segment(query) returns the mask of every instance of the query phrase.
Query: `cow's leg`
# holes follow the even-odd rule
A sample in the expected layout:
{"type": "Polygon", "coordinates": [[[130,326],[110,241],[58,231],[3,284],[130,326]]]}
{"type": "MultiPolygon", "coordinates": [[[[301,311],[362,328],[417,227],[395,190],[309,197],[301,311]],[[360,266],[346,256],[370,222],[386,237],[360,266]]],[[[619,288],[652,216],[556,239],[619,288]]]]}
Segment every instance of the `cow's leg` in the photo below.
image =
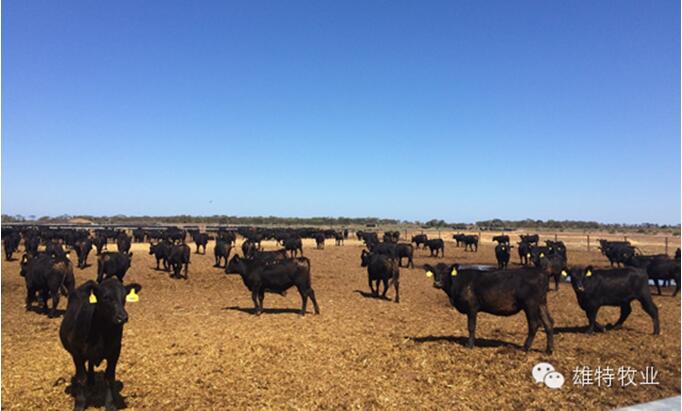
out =
{"type": "Polygon", "coordinates": [[[41,301],[40,301],[42,308],[43,313],[48,313],[48,305],[49,291],[45,290],[41,290],[39,293],[41,301]]]}
{"type": "Polygon", "coordinates": [[[674,298],[680,290],[680,277],[679,275],[675,277],[675,279],[676,287],[672,295],[674,298]]]}
{"type": "Polygon", "coordinates": [[[604,332],[604,327],[598,323],[596,319],[599,307],[590,307],[587,312],[587,316],[589,321],[589,325],[587,331],[588,334],[591,334],[595,331],[600,332],[604,332]]]}
{"type": "Polygon", "coordinates": [[[320,312],[318,304],[316,300],[315,294],[313,289],[311,288],[310,287],[307,291],[308,295],[313,303],[314,309],[315,314],[320,314],[320,312]]]}
{"type": "Polygon", "coordinates": [[[394,281],[394,286],[396,295],[394,301],[395,303],[399,303],[400,299],[399,298],[399,281],[400,280],[396,279],[394,281]]]}
{"type": "Polygon", "coordinates": [[[561,274],[559,273],[554,273],[553,276],[554,274],[555,287],[555,291],[557,291],[559,290],[559,286],[561,274]]]}
{"type": "Polygon", "coordinates": [[[87,385],[90,386],[94,385],[95,381],[94,368],[94,362],[92,361],[88,361],[87,380],[87,385]]]}
{"type": "Polygon", "coordinates": [[[632,311],[630,302],[628,302],[621,305],[621,311],[620,316],[616,323],[614,323],[613,328],[614,329],[620,329],[632,311]]]}
{"type": "Polygon", "coordinates": [[[655,287],[656,285],[658,295],[662,295],[662,292],[660,286],[659,279],[657,278],[654,279],[655,287]]]}
{"type": "Polygon", "coordinates": [[[86,403],[85,389],[86,377],[85,361],[78,356],[72,355],[72,356],[76,370],[76,373],[72,381],[72,386],[71,386],[75,399],[74,411],[81,411],[85,409],[86,403]]]}
{"type": "MultiPolygon", "coordinates": [[[[386,296],[388,288],[388,278],[384,278],[381,280],[383,283],[384,287],[383,291],[381,295],[381,298],[386,298],[386,296]]],[[[378,285],[377,288],[378,290],[378,285]]]]}
{"type": "Polygon", "coordinates": [[[304,316],[306,311],[307,305],[308,294],[307,290],[304,290],[301,286],[297,286],[302,302],[300,313],[301,316],[304,316]]]}
{"type": "Polygon", "coordinates": [[[474,312],[467,315],[468,329],[469,334],[468,339],[466,346],[469,348],[473,348],[474,346],[475,339],[476,323],[476,314],[478,314],[474,312]]]}
{"type": "Polygon", "coordinates": [[[107,358],[107,367],[105,373],[105,405],[105,409],[109,411],[118,410],[114,403],[113,392],[115,388],[115,372],[118,359],[120,353],[114,353],[111,358],[107,358]]]}
{"type": "Polygon", "coordinates": [[[378,294],[378,285],[377,283],[377,288],[376,292],[373,285],[373,281],[370,277],[368,280],[370,291],[371,289],[371,293],[373,296],[377,296],[378,294]]]}
{"type": "Polygon", "coordinates": [[[414,268],[414,265],[412,256],[410,256],[408,262],[408,267],[414,268]]]}
{"type": "Polygon", "coordinates": [[[639,299],[639,300],[643,308],[648,315],[652,318],[653,324],[653,335],[660,335],[660,328],[658,310],[652,299],[650,295],[645,295],[639,299]]]}
{"type": "Polygon", "coordinates": [[[255,286],[252,292],[252,299],[254,303],[255,309],[255,315],[260,315],[262,310],[259,304],[259,295],[258,297],[259,292],[255,286]]]}
{"type": "Polygon", "coordinates": [[[540,320],[539,307],[534,309],[530,308],[526,308],[525,311],[527,319],[528,327],[528,335],[523,347],[524,351],[528,351],[532,345],[535,335],[540,324],[540,320]]]}
{"type": "Polygon", "coordinates": [[[50,297],[52,300],[52,307],[48,315],[48,317],[53,318],[57,316],[57,309],[59,302],[59,287],[55,288],[57,289],[51,290],[50,291],[50,297]]]}
{"type": "Polygon", "coordinates": [[[187,262],[185,262],[184,265],[184,275],[185,279],[188,279],[188,267],[189,263],[187,262]]]}
{"type": "Polygon", "coordinates": [[[26,307],[25,305],[26,312],[27,311],[29,311],[32,303],[35,299],[35,295],[36,291],[32,288],[31,287],[27,287],[26,307]]]}
{"type": "Polygon", "coordinates": [[[546,334],[547,341],[547,345],[546,350],[547,354],[551,354],[553,351],[553,320],[550,315],[547,306],[543,304],[540,307],[540,319],[546,334]]]}
{"type": "Polygon", "coordinates": [[[260,308],[261,306],[261,310],[262,310],[264,306],[263,302],[264,300],[264,296],[265,292],[263,288],[259,293],[258,295],[259,303],[260,308]]]}

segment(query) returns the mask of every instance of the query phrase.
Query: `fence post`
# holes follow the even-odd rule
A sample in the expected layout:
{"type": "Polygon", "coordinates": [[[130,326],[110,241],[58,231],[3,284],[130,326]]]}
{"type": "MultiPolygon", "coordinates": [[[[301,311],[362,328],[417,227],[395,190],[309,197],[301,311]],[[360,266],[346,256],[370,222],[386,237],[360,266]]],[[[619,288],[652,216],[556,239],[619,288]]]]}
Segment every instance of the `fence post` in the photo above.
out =
{"type": "Polygon", "coordinates": [[[557,235],[555,232],[554,239],[555,243],[557,240],[557,235]]]}
{"type": "Polygon", "coordinates": [[[587,238],[587,250],[589,253],[590,249],[590,236],[588,233],[587,238]]]}
{"type": "Polygon", "coordinates": [[[441,232],[439,227],[438,230],[439,240],[441,237],[441,232]]]}
{"type": "Polygon", "coordinates": [[[666,235],[665,240],[665,254],[668,255],[668,238],[666,235]]]}

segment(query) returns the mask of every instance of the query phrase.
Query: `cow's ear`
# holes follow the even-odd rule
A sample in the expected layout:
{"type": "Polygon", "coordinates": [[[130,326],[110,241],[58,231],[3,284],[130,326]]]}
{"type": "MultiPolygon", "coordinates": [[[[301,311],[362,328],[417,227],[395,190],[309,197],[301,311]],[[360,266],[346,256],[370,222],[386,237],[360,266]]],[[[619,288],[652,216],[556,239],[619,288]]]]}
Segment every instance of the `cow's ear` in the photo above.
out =
{"type": "Polygon", "coordinates": [[[95,281],[89,280],[81,286],[87,296],[89,304],[95,304],[98,302],[100,295],[99,285],[95,281]]]}

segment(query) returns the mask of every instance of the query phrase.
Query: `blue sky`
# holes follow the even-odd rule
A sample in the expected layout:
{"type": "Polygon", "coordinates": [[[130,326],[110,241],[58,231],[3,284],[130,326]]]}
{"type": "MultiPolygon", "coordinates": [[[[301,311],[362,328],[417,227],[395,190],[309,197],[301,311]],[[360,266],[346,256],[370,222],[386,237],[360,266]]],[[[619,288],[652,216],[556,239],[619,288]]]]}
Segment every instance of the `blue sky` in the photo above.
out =
{"type": "Polygon", "coordinates": [[[2,212],[6,214],[195,215],[368,216],[426,220],[469,221],[492,218],[578,219],[608,222],[680,223],[680,4],[676,1],[543,1],[521,2],[308,1],[208,2],[170,1],[65,2],[12,0],[2,2],[2,212]]]}

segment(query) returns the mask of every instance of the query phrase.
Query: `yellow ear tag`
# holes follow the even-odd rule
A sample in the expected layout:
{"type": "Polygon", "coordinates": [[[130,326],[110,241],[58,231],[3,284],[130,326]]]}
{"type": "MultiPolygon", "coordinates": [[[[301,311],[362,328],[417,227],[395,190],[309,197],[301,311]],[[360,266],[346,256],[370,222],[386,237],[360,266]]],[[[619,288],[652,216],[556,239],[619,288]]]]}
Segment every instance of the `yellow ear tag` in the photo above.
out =
{"type": "Polygon", "coordinates": [[[134,288],[132,289],[131,289],[129,293],[126,297],[126,301],[129,302],[137,302],[139,301],[139,297],[136,293],[134,288]]]}
{"type": "Polygon", "coordinates": [[[590,277],[592,274],[592,273],[589,269],[586,273],[586,277],[590,277]]]}
{"type": "Polygon", "coordinates": [[[456,268],[453,268],[451,272],[451,276],[456,276],[458,273],[456,268]]]}
{"type": "Polygon", "coordinates": [[[567,277],[568,274],[567,273],[565,270],[562,270],[561,275],[565,277],[567,277]]]}
{"type": "Polygon", "coordinates": [[[527,257],[530,258],[531,256],[530,252],[529,254],[528,252],[527,257]]]}
{"type": "Polygon", "coordinates": [[[431,271],[427,271],[426,274],[426,276],[430,278],[431,277],[433,276],[433,272],[431,271]]]}
{"type": "Polygon", "coordinates": [[[544,253],[540,253],[539,257],[540,255],[540,258],[542,258],[544,257],[544,253]]]}
{"type": "Polygon", "coordinates": [[[89,302],[90,304],[94,304],[97,303],[97,299],[92,290],[89,296],[89,302]]]}

